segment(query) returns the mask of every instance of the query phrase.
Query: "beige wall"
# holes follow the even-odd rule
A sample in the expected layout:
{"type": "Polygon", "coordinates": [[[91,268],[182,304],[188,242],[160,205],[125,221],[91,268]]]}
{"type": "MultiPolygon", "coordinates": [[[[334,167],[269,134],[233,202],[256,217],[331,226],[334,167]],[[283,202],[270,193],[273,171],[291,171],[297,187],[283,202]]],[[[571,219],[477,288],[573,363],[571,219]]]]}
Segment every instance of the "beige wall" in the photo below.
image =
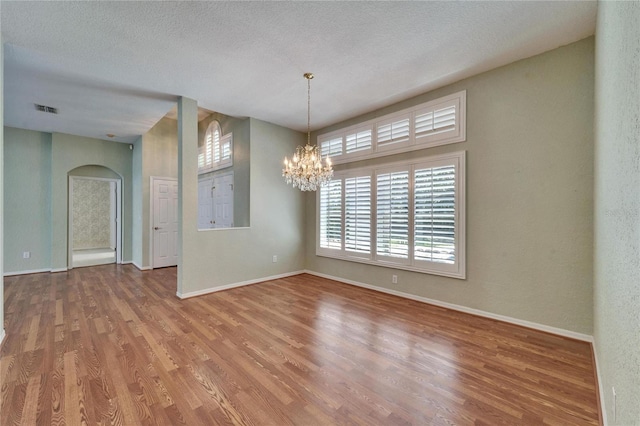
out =
{"type": "Polygon", "coordinates": [[[167,118],[163,118],[134,144],[133,164],[134,172],[134,195],[136,199],[134,205],[134,263],[140,267],[151,267],[150,234],[152,223],[150,215],[150,177],[158,177],[177,178],[178,174],[177,121],[167,118]]]}
{"type": "Polygon", "coordinates": [[[602,381],[603,399],[606,408],[605,412],[609,425],[640,425],[640,24],[640,2],[599,2],[596,34],[595,173],[594,326],[595,347],[602,381]],[[612,390],[614,386],[617,394],[615,405],[612,390]]]}
{"type": "Polygon", "coordinates": [[[467,90],[467,142],[387,157],[389,161],[405,158],[463,150],[467,152],[466,200],[467,204],[467,280],[462,280],[324,258],[315,256],[316,194],[306,196],[306,267],[310,270],[358,282],[587,335],[592,333],[592,221],[594,40],[589,38],[576,43],[478,75],[426,94],[320,131],[321,133],[405,108],[462,90],[467,90]],[[398,285],[391,285],[391,274],[398,274],[398,285]]]}

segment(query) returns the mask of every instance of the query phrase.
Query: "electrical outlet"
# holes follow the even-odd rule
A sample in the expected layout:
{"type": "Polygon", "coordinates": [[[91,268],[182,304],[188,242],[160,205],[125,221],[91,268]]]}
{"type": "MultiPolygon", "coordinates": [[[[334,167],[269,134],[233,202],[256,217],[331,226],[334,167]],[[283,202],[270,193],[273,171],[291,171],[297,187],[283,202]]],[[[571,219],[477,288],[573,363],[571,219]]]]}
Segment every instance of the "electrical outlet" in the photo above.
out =
{"type": "Polygon", "coordinates": [[[615,387],[612,387],[613,404],[613,418],[614,424],[616,421],[616,415],[617,417],[616,408],[616,403],[617,395],[615,389],[615,387]]]}
{"type": "Polygon", "coordinates": [[[23,259],[28,259],[32,256],[31,255],[30,251],[26,251],[24,252],[23,253],[23,259]]]}
{"type": "Polygon", "coordinates": [[[392,275],[392,284],[396,284],[398,283],[398,279],[397,275],[392,275]]]}
{"type": "Polygon", "coordinates": [[[277,263],[278,259],[277,255],[273,255],[272,257],[272,261],[273,263],[277,263]]]}

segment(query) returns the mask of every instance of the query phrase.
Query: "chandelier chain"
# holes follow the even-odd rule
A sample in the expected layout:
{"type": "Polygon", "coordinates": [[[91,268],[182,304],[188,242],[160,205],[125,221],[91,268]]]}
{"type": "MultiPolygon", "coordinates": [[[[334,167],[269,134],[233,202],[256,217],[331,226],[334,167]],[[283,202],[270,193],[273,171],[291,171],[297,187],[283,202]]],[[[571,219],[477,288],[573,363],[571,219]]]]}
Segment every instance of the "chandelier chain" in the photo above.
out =
{"type": "Polygon", "coordinates": [[[310,77],[305,74],[306,79],[307,77],[308,89],[308,97],[307,101],[308,105],[307,104],[308,108],[307,133],[307,145],[310,145],[310,81],[313,77],[312,73],[310,77]]]}

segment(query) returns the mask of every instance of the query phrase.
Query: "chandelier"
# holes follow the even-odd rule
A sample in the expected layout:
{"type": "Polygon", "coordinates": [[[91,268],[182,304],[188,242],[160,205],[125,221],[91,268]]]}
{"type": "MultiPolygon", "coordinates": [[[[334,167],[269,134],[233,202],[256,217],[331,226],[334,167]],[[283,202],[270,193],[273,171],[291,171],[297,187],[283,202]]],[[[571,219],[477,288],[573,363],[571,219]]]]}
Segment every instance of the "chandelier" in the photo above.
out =
{"type": "Polygon", "coordinates": [[[310,144],[310,80],[314,78],[313,73],[305,73],[303,77],[307,79],[308,87],[308,100],[307,143],[304,147],[298,146],[291,160],[285,157],[282,174],[287,184],[292,184],[294,188],[298,188],[302,191],[315,191],[320,187],[324,185],[331,180],[333,173],[330,157],[325,158],[325,163],[323,166],[321,155],[318,146],[310,144]]]}

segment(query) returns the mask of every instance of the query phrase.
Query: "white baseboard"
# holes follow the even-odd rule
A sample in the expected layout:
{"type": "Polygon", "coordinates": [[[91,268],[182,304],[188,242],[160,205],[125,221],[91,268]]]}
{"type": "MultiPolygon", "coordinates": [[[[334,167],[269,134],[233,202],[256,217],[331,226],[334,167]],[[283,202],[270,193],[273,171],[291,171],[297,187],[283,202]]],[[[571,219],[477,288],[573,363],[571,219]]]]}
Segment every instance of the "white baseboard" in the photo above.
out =
{"type": "Polygon", "coordinates": [[[600,371],[596,347],[595,341],[592,344],[592,349],[594,361],[594,366],[596,374],[596,378],[598,383],[599,397],[599,403],[602,416],[603,426],[607,426],[608,424],[606,408],[605,403],[605,396],[602,377],[600,371]]]}
{"type": "Polygon", "coordinates": [[[138,270],[143,271],[151,270],[152,268],[149,266],[144,266],[144,267],[140,265],[137,262],[133,261],[129,261],[131,262],[126,262],[132,264],[138,269],[138,270]]]}
{"type": "Polygon", "coordinates": [[[6,272],[4,274],[5,277],[10,276],[22,275],[39,273],[50,272],[51,272],[51,269],[47,268],[43,269],[27,270],[20,271],[6,272]]]}
{"type": "Polygon", "coordinates": [[[217,287],[213,287],[201,290],[185,293],[183,294],[177,291],[176,295],[181,299],[185,299],[230,289],[253,284],[287,277],[297,275],[304,273],[304,271],[296,271],[282,274],[265,277],[236,283],[233,283],[217,287]]]}
{"type": "Polygon", "coordinates": [[[66,267],[62,268],[58,268],[52,269],[50,271],[51,273],[66,272],[68,271],[68,268],[66,267]]]}
{"type": "Polygon", "coordinates": [[[313,275],[337,281],[348,284],[373,290],[405,298],[437,306],[501,321],[557,335],[587,342],[593,342],[592,336],[546,325],[519,319],[489,312],[454,304],[411,294],[346,279],[308,270],[303,272],[313,275]]]}

